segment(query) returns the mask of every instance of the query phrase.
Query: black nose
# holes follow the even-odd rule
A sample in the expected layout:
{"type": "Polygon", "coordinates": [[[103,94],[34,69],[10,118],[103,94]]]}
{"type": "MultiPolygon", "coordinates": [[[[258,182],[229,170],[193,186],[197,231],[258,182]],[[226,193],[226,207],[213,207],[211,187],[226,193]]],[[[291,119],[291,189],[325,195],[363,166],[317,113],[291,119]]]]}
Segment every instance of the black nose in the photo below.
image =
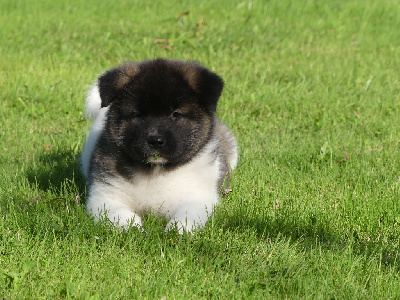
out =
{"type": "Polygon", "coordinates": [[[152,136],[148,136],[147,141],[150,146],[156,149],[158,149],[164,146],[165,142],[165,138],[163,136],[157,135],[150,135],[152,136]]]}

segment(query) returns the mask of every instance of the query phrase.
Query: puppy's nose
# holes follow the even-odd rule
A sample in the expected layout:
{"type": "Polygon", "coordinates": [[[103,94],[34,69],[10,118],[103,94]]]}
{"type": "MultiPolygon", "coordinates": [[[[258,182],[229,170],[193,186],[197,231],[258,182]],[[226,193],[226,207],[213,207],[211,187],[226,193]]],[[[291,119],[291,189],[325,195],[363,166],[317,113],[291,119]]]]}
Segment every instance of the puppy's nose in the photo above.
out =
{"type": "Polygon", "coordinates": [[[147,141],[150,146],[156,149],[158,149],[164,146],[165,142],[165,138],[163,136],[157,135],[150,135],[152,136],[148,136],[147,141]]]}

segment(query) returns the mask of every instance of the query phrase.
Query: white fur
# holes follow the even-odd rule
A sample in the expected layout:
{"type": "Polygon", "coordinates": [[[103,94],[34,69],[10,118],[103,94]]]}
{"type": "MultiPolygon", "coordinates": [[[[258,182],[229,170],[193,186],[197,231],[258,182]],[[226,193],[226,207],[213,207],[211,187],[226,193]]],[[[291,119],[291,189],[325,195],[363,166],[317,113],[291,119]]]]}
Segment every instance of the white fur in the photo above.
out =
{"type": "Polygon", "coordinates": [[[101,100],[98,85],[98,81],[95,81],[90,88],[89,93],[88,91],[85,104],[86,108],[86,115],[94,121],[93,123],[81,157],[81,165],[83,174],[87,178],[89,174],[89,166],[91,157],[98,139],[102,131],[103,131],[107,115],[108,107],[101,108],[101,100]]]}
{"type": "Polygon", "coordinates": [[[231,141],[234,146],[234,151],[232,152],[230,157],[228,157],[228,163],[230,167],[231,170],[233,170],[237,167],[238,161],[238,146],[235,138],[231,135],[232,140],[231,141]]]}
{"type": "Polygon", "coordinates": [[[134,225],[141,225],[140,217],[146,212],[150,211],[158,215],[170,218],[167,229],[176,223],[180,232],[184,230],[191,230],[198,226],[204,226],[213,208],[218,202],[219,195],[217,186],[219,166],[219,159],[215,160],[212,151],[216,146],[216,141],[212,141],[205,148],[203,152],[192,161],[172,171],[164,171],[161,164],[155,166],[152,175],[136,173],[133,180],[128,180],[122,177],[109,178],[107,183],[94,181],[89,189],[89,196],[87,202],[87,210],[97,218],[106,212],[108,219],[121,226],[127,226],[133,221],[134,225]]]}
{"type": "MultiPolygon", "coordinates": [[[[218,183],[220,158],[215,158],[214,150],[217,146],[217,140],[211,140],[197,156],[191,162],[171,171],[164,171],[161,162],[154,165],[154,169],[151,175],[138,173],[130,180],[123,177],[116,177],[108,178],[106,183],[94,179],[89,187],[87,203],[87,209],[89,213],[94,215],[97,221],[104,213],[114,224],[125,227],[131,225],[142,226],[141,218],[143,213],[150,211],[160,216],[170,218],[166,227],[166,231],[176,224],[179,232],[187,231],[204,226],[215,205],[219,202],[218,183]]],[[[107,108],[100,108],[100,99],[97,84],[94,84],[88,94],[86,105],[88,115],[95,119],[88,138],[82,157],[82,167],[84,175],[88,177],[90,160],[97,141],[103,129],[107,116],[107,108]]],[[[232,169],[237,165],[237,151],[229,160],[232,169]]]]}
{"type": "Polygon", "coordinates": [[[87,92],[86,105],[86,115],[92,119],[96,119],[100,111],[101,107],[101,100],[98,85],[98,81],[95,81],[92,85],[88,93],[87,92]]]}
{"type": "Polygon", "coordinates": [[[96,117],[92,126],[81,157],[81,161],[82,171],[85,177],[87,178],[89,174],[89,166],[91,157],[98,139],[104,128],[105,123],[107,115],[108,107],[103,107],[97,112],[96,117]]]}

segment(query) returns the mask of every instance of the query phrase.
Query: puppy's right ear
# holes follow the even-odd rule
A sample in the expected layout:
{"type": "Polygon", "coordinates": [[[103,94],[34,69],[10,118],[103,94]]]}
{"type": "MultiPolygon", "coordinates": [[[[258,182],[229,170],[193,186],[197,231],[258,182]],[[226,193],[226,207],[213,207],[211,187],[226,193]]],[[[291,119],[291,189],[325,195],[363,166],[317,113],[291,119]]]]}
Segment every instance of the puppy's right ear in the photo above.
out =
{"type": "Polygon", "coordinates": [[[132,80],[140,71],[139,64],[134,62],[125,62],[124,64],[116,68],[111,69],[107,71],[102,75],[98,78],[98,84],[101,101],[101,107],[106,107],[111,104],[118,95],[122,88],[132,80]]]}

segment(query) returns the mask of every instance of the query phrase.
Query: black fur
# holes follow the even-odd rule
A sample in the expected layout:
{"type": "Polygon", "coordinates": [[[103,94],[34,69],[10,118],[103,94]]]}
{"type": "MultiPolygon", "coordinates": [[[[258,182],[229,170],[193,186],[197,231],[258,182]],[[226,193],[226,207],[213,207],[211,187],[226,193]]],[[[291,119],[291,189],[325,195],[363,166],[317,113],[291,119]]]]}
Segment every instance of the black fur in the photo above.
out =
{"type": "Polygon", "coordinates": [[[108,116],[104,131],[100,137],[92,159],[91,168],[96,167],[96,173],[116,172],[125,177],[131,176],[131,170],[135,168],[152,169],[152,159],[159,157],[165,160],[164,169],[173,168],[190,161],[210,139],[213,134],[216,121],[214,115],[223,87],[223,81],[219,76],[196,63],[164,59],[157,59],[138,63],[128,62],[103,74],[99,79],[98,83],[102,107],[109,106],[108,116]]]}

